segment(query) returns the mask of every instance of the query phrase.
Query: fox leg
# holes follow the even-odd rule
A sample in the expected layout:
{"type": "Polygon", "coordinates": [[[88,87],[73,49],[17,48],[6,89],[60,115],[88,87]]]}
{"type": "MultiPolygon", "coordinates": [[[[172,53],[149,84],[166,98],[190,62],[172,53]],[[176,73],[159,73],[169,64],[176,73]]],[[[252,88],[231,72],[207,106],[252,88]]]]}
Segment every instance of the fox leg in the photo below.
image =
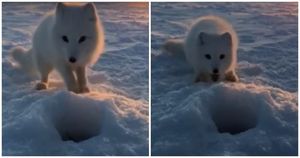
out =
{"type": "Polygon", "coordinates": [[[62,77],[66,86],[69,91],[73,91],[73,92],[77,93],[79,92],[78,87],[77,85],[75,76],[71,68],[72,67],[70,67],[66,65],[63,65],[57,68],[58,71],[62,77]]]}
{"type": "Polygon", "coordinates": [[[85,93],[90,92],[89,87],[88,89],[87,82],[86,71],[85,67],[78,67],[76,70],[77,77],[79,90],[79,93],[85,93]]]}
{"type": "Polygon", "coordinates": [[[37,83],[36,88],[36,90],[41,90],[49,88],[48,87],[48,74],[50,73],[44,73],[42,74],[41,75],[41,82],[37,83]]]}
{"type": "Polygon", "coordinates": [[[36,89],[36,90],[40,90],[47,89],[48,87],[48,76],[50,72],[51,72],[53,68],[49,65],[48,65],[41,61],[37,61],[37,69],[39,72],[41,76],[41,80],[38,84],[37,82],[36,89]]]}

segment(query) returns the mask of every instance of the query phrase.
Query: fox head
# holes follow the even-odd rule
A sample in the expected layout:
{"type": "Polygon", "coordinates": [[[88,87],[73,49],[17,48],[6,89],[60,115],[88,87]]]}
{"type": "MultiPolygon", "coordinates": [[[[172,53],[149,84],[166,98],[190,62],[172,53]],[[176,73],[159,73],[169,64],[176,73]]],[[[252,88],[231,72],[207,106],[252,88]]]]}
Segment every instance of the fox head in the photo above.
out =
{"type": "Polygon", "coordinates": [[[66,62],[72,65],[78,66],[85,65],[89,64],[92,59],[99,44],[104,43],[98,40],[105,38],[99,36],[105,36],[100,33],[99,25],[99,21],[96,9],[93,3],[88,3],[81,5],[74,3],[57,3],[55,14],[54,37],[56,42],[59,47],[65,61],[66,62]]]}
{"type": "Polygon", "coordinates": [[[224,78],[225,77],[225,73],[227,73],[233,64],[234,62],[232,43],[232,39],[231,34],[227,32],[220,35],[216,34],[210,34],[203,32],[201,32],[198,36],[198,44],[200,52],[199,51],[199,56],[201,64],[201,69],[206,73],[210,75],[213,81],[217,81],[224,78]]]}

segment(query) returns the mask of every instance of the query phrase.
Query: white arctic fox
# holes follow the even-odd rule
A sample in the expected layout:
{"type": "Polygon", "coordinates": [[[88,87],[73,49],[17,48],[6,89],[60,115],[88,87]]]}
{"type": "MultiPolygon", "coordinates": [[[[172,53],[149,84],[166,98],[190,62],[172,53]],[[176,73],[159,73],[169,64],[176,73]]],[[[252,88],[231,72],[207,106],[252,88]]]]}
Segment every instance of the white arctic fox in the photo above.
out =
{"type": "Polygon", "coordinates": [[[37,28],[34,34],[32,43],[33,43],[32,47],[27,51],[20,47],[14,48],[11,52],[13,57],[19,64],[21,68],[31,72],[36,71],[40,74],[41,80],[36,86],[36,90],[47,89],[48,85],[48,74],[54,69],[56,69],[62,77],[68,89],[69,90],[78,93],[90,92],[87,85],[86,70],[86,66],[89,65],[94,64],[102,53],[104,49],[104,32],[99,18],[98,17],[96,9],[93,3],[80,4],[74,3],[57,3],[55,12],[48,15],[40,24],[37,28]]]}
{"type": "Polygon", "coordinates": [[[205,16],[199,18],[192,26],[184,40],[178,39],[173,39],[169,40],[165,43],[164,48],[168,51],[175,53],[176,52],[184,52],[184,53],[189,64],[193,67],[195,74],[195,82],[203,81],[204,82],[215,81],[213,82],[225,80],[235,82],[239,80],[237,76],[235,71],[237,59],[238,38],[236,33],[233,28],[228,22],[223,19],[219,17],[213,16],[205,16]]]}

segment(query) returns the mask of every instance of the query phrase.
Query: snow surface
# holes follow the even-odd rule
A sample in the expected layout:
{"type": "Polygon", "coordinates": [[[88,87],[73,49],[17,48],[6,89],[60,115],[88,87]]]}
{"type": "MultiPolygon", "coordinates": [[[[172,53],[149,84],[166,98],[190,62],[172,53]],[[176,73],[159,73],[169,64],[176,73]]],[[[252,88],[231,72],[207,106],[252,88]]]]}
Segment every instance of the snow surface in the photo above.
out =
{"type": "Polygon", "coordinates": [[[94,67],[89,69],[88,76],[93,93],[86,94],[76,94],[66,91],[61,79],[57,73],[51,74],[51,89],[43,91],[35,91],[34,87],[38,80],[27,77],[24,73],[17,69],[8,54],[8,50],[15,46],[22,46],[30,49],[32,33],[44,15],[55,7],[55,3],[3,3],[3,60],[2,64],[3,68],[3,137],[3,155],[148,155],[148,37],[148,3],[100,3],[96,4],[106,32],[106,51],[94,67]]]}
{"type": "Polygon", "coordinates": [[[298,155],[298,82],[297,78],[298,66],[298,36],[297,32],[298,17],[297,2],[294,3],[152,3],[152,49],[151,53],[152,67],[151,73],[152,101],[151,115],[152,129],[152,155],[298,155]],[[238,52],[238,67],[237,72],[242,82],[236,83],[218,83],[214,84],[202,83],[193,84],[193,73],[182,55],[173,56],[161,50],[162,44],[166,39],[184,37],[186,31],[194,19],[205,15],[218,15],[227,19],[232,23],[240,38],[240,46],[238,52]]]}

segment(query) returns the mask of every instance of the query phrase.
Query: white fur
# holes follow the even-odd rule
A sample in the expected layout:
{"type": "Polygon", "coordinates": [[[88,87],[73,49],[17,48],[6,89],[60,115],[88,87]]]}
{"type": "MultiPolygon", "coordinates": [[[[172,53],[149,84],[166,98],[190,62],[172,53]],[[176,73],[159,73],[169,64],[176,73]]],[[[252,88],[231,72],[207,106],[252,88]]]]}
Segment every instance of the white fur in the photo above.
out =
{"type": "Polygon", "coordinates": [[[90,65],[95,63],[104,50],[104,32],[99,18],[98,17],[96,9],[93,3],[80,4],[72,3],[58,3],[54,12],[47,15],[37,28],[33,37],[32,48],[26,52],[24,49],[18,48],[14,48],[12,51],[12,56],[19,64],[23,68],[27,71],[37,70],[41,77],[41,82],[37,85],[36,89],[46,89],[48,84],[48,75],[54,68],[58,71],[62,77],[68,89],[68,90],[76,92],[88,92],[89,90],[87,82],[85,70],[87,65],[90,65]],[[77,62],[71,63],[70,61],[71,57],[75,58],[77,62]],[[63,39],[63,35],[67,37],[67,42],[63,39]],[[82,39],[80,43],[80,38],[82,39]]]}
{"type": "MultiPolygon", "coordinates": [[[[183,46],[183,51],[189,64],[193,67],[195,74],[195,82],[202,81],[206,82],[211,81],[219,81],[223,80],[234,81],[232,82],[238,81],[235,71],[237,59],[238,38],[236,33],[233,28],[228,22],[221,18],[216,16],[204,16],[197,19],[188,32],[184,40],[182,40],[183,46]],[[213,73],[214,69],[218,69],[218,73],[213,73]],[[222,55],[226,56],[222,59],[220,58],[221,54],[222,55]],[[207,58],[206,55],[210,55],[210,59],[207,58]],[[213,76],[217,76],[215,80],[213,76]]],[[[175,48],[175,47],[171,45],[177,44],[169,40],[166,44],[165,48],[172,47],[175,48]]],[[[169,48],[170,52],[173,49],[169,48]]]]}

